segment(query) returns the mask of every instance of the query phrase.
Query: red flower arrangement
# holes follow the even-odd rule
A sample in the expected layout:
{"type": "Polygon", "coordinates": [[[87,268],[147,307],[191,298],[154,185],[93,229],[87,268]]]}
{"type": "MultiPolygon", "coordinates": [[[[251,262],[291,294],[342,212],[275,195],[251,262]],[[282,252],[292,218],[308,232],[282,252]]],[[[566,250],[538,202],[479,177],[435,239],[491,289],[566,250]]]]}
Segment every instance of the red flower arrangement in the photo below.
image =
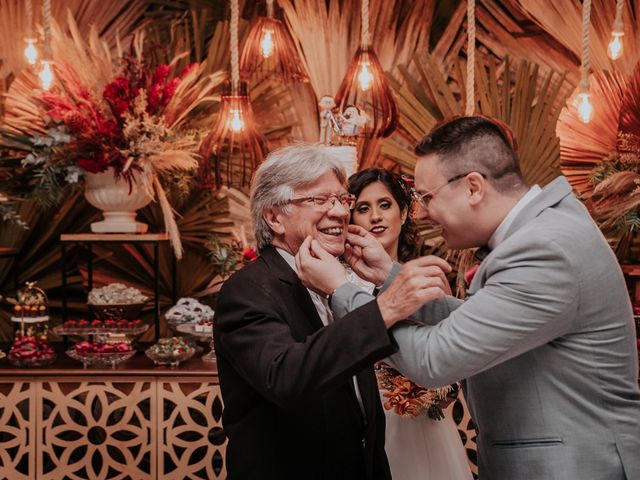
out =
{"type": "Polygon", "coordinates": [[[163,63],[152,70],[141,60],[132,56],[122,58],[124,66],[117,76],[103,88],[101,98],[94,98],[87,88],[83,87],[75,72],[64,64],[55,65],[59,86],[56,92],[42,94],[39,98],[48,117],[54,122],[65,126],[72,139],[59,150],[67,161],[74,161],[82,170],[93,173],[103,172],[112,166],[117,176],[124,175],[130,182],[134,171],[145,169],[144,160],[153,160],[153,148],[158,153],[162,151],[181,152],[177,159],[183,169],[193,169],[197,167],[197,145],[190,131],[179,136],[178,131],[169,129],[165,120],[165,112],[185,75],[192,71],[196,66],[189,66],[179,75],[171,75],[171,66],[163,63]]]}
{"type": "Polygon", "coordinates": [[[183,196],[187,194],[198,167],[200,140],[209,129],[215,106],[212,95],[224,78],[224,74],[207,74],[198,63],[181,68],[182,54],[177,54],[167,63],[156,65],[149,61],[156,55],[145,55],[145,31],[139,30],[132,36],[130,53],[111,62],[111,52],[94,30],[86,42],[56,32],[55,42],[67,51],[66,62],[53,63],[55,82],[49,92],[40,91],[34,73],[26,70],[13,82],[11,91],[7,93],[3,127],[0,131],[0,190],[10,199],[29,198],[46,207],[57,205],[66,195],[66,190],[81,185],[85,175],[111,171],[116,179],[123,178],[132,186],[135,182],[151,197],[155,197],[162,209],[166,229],[179,259],[182,251],[178,228],[163,185],[169,185],[183,196]]]}

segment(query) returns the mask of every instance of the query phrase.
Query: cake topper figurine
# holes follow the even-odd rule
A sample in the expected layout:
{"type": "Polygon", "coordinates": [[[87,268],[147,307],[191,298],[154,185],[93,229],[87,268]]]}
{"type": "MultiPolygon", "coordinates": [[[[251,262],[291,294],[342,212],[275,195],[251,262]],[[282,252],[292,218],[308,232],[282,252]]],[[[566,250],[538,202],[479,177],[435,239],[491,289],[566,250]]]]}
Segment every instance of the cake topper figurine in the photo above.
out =
{"type": "Polygon", "coordinates": [[[353,105],[348,105],[342,113],[335,111],[336,104],[334,98],[328,95],[324,95],[320,100],[318,104],[320,113],[320,142],[326,145],[355,144],[354,137],[359,136],[368,119],[366,115],[353,105]],[[336,141],[333,137],[334,133],[341,137],[336,141]]]}

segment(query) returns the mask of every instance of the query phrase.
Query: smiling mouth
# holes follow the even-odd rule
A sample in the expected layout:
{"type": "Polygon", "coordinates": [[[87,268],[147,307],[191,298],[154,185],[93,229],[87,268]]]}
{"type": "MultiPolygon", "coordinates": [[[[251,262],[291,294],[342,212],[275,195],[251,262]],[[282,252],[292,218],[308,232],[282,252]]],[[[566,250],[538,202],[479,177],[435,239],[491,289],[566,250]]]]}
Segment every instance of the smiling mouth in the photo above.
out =
{"type": "Polygon", "coordinates": [[[373,227],[370,231],[371,233],[375,234],[384,233],[382,232],[386,231],[387,227],[381,226],[375,226],[377,227],[373,227]]]}
{"type": "Polygon", "coordinates": [[[319,230],[320,232],[327,235],[334,236],[338,237],[343,235],[344,229],[343,227],[330,227],[332,228],[320,229],[319,230]]]}

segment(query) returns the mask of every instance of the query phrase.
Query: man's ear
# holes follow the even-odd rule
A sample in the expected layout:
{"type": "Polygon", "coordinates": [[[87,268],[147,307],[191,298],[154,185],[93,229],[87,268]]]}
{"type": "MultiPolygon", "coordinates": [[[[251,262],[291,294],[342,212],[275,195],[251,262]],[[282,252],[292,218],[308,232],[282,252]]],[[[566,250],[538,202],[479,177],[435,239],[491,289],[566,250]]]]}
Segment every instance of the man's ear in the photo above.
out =
{"type": "Polygon", "coordinates": [[[285,229],[282,223],[281,219],[283,215],[281,209],[277,208],[267,208],[263,210],[263,218],[268,225],[274,233],[280,235],[284,234],[285,229]]]}
{"type": "Polygon", "coordinates": [[[487,192],[487,184],[486,180],[480,173],[476,172],[470,172],[465,179],[465,187],[467,191],[468,198],[471,205],[476,205],[481,202],[484,198],[487,192]]]}

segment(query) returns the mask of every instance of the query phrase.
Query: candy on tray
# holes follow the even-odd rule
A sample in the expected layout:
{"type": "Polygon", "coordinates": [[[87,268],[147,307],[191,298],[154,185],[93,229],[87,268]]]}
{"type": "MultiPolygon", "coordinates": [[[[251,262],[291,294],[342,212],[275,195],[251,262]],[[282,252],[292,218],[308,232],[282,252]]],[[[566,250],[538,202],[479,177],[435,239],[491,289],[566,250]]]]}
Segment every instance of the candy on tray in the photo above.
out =
{"type": "Polygon", "coordinates": [[[128,287],[119,283],[113,283],[100,288],[95,288],[90,291],[88,298],[88,303],[95,305],[111,305],[134,304],[144,303],[149,299],[137,289],[132,287],[128,287]]]}
{"type": "Polygon", "coordinates": [[[210,307],[199,302],[195,299],[186,297],[180,299],[177,303],[166,312],[165,316],[169,322],[174,324],[189,323],[212,320],[214,315],[214,310],[210,307]]]}

